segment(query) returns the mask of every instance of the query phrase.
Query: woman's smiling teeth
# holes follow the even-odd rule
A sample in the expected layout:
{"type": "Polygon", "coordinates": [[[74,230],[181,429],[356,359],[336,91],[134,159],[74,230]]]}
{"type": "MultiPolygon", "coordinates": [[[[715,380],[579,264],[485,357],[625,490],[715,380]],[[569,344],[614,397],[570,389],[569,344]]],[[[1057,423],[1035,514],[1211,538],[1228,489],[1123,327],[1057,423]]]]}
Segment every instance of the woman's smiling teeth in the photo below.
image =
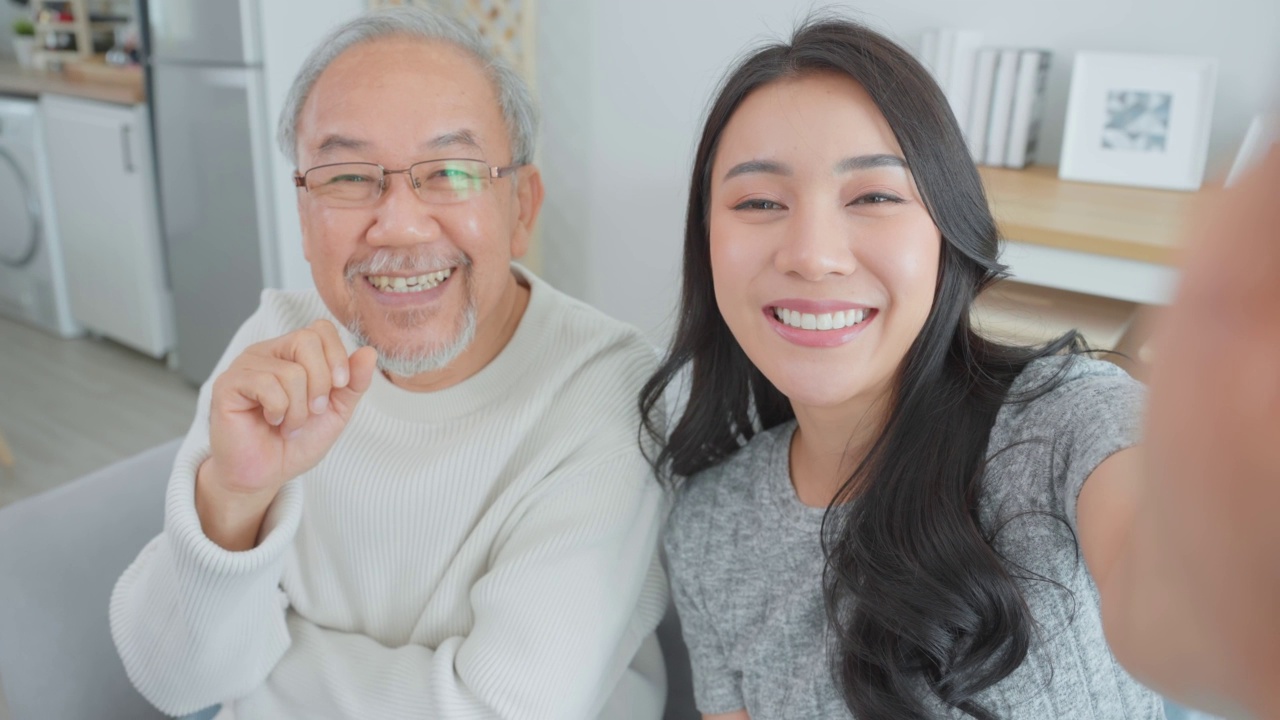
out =
{"type": "Polygon", "coordinates": [[[772,311],[775,318],[781,322],[792,327],[807,330],[834,330],[854,326],[864,321],[871,310],[866,308],[817,314],[809,313],[803,313],[785,308],[773,307],[772,311]]]}
{"type": "Polygon", "coordinates": [[[366,276],[370,284],[384,292],[408,293],[425,291],[438,286],[452,274],[452,268],[413,277],[398,277],[375,275],[366,276]]]}

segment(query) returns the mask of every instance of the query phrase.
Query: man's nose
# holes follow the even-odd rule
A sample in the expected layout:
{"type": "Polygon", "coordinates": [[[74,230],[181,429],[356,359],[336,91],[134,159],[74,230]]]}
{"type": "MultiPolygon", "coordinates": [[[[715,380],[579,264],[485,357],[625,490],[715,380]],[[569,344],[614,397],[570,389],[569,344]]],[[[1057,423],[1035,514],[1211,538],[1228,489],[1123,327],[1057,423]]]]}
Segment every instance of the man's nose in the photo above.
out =
{"type": "Polygon", "coordinates": [[[432,241],[441,238],[442,232],[437,215],[439,208],[424,201],[418,196],[408,172],[400,171],[388,173],[384,176],[384,188],[375,206],[374,222],[366,234],[368,244],[378,246],[413,245],[432,241]]]}
{"type": "Polygon", "coordinates": [[[850,227],[838,210],[816,206],[802,207],[793,210],[792,220],[787,226],[781,245],[775,254],[775,267],[782,273],[795,275],[810,281],[818,281],[829,275],[849,275],[857,269],[858,263],[854,250],[854,238],[850,227]]]}

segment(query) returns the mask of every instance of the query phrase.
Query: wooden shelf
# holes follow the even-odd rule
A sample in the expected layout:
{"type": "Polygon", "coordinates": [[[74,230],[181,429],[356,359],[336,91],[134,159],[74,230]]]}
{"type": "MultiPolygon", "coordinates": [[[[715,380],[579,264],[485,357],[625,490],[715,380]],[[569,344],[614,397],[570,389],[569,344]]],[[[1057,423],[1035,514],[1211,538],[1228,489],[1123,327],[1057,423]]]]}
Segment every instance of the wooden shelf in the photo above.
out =
{"type": "Polygon", "coordinates": [[[69,8],[73,19],[69,21],[57,20],[39,19],[45,10],[46,0],[35,0],[33,7],[34,14],[37,19],[35,26],[35,47],[33,55],[37,67],[43,69],[50,68],[50,58],[60,62],[62,58],[69,56],[88,57],[93,53],[93,31],[96,24],[90,22],[86,0],[67,0],[56,4],[69,8]],[[76,49],[60,48],[45,48],[46,39],[53,34],[71,34],[76,42],[76,49]]]}
{"type": "Polygon", "coordinates": [[[1059,180],[1056,166],[1032,166],[1024,170],[984,167],[978,168],[988,194],[988,199],[1003,236],[1008,240],[1163,265],[1175,265],[1182,232],[1189,216],[1212,190],[1193,193],[1097,184],[1059,180]]]}
{"type": "MultiPolygon", "coordinates": [[[[74,21],[46,21],[34,23],[36,28],[52,31],[72,32],[80,27],[80,24],[74,21]]],[[[88,25],[93,28],[113,28],[122,21],[89,21],[88,25]]]]}

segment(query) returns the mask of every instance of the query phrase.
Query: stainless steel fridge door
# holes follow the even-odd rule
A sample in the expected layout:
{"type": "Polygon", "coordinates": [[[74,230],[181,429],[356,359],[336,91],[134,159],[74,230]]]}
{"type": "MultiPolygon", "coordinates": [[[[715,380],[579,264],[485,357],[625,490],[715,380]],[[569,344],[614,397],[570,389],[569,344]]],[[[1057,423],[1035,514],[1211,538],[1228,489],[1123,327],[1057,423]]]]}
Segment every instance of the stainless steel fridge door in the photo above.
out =
{"type": "Polygon", "coordinates": [[[148,0],[147,9],[152,63],[202,64],[207,65],[255,65],[261,63],[261,46],[259,37],[257,0],[148,0]]]}
{"type": "Polygon", "coordinates": [[[160,65],[154,66],[156,146],[162,221],[174,301],[177,356],[180,373],[196,384],[206,379],[237,329],[256,309],[264,283],[264,259],[271,239],[262,237],[263,213],[270,210],[261,206],[263,176],[253,157],[258,105],[253,93],[260,92],[258,69],[212,68],[160,65]]]}

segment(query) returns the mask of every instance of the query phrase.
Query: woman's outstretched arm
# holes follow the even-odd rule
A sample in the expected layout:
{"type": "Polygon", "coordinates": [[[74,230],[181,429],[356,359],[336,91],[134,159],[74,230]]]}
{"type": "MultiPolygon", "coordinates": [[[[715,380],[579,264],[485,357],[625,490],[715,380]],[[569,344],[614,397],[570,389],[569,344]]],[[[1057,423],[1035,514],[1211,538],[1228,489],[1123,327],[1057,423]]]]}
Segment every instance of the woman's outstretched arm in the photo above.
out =
{"type": "Polygon", "coordinates": [[[1184,257],[1183,274],[1175,299],[1157,322],[1144,446],[1115,454],[1096,469],[1080,493],[1077,519],[1082,549],[1102,595],[1104,623],[1113,651],[1135,676],[1186,703],[1221,712],[1280,719],[1280,614],[1280,385],[1280,150],[1278,146],[1237,187],[1225,192],[1194,229],[1184,257]]]}

